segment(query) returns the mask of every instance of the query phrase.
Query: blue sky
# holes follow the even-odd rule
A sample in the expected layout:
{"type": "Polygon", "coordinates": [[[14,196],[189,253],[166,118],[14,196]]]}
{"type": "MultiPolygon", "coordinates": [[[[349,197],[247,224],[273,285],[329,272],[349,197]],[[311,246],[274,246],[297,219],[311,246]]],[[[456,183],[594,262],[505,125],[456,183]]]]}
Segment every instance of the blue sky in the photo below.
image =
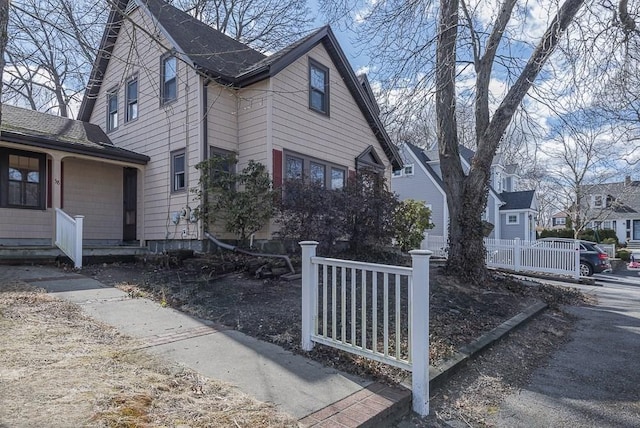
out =
{"type": "MultiPolygon", "coordinates": [[[[358,71],[360,69],[369,65],[369,56],[364,50],[355,48],[352,40],[354,39],[354,33],[344,29],[338,24],[334,23],[331,27],[337,38],[354,71],[358,71]]],[[[309,0],[308,5],[315,17],[314,27],[320,27],[326,25],[327,21],[324,15],[320,12],[317,0],[309,0]]]]}

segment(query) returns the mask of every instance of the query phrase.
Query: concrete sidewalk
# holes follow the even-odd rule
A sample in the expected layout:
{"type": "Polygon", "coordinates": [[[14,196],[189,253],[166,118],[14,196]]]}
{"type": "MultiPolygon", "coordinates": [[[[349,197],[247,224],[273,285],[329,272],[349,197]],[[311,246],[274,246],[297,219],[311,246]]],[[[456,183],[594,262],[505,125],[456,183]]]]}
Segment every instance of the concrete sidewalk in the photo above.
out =
{"type": "Polygon", "coordinates": [[[67,272],[49,266],[0,266],[0,279],[20,279],[35,286],[43,288],[58,297],[80,305],[87,315],[114,327],[123,333],[142,341],[148,351],[184,365],[207,377],[228,382],[237,386],[240,390],[261,401],[275,404],[277,408],[299,419],[303,426],[331,426],[354,427],[366,423],[372,425],[383,424],[387,417],[398,412],[405,412],[410,405],[410,390],[386,386],[340,372],[266,342],[260,341],[231,329],[192,317],[144,298],[132,298],[126,293],[80,274],[67,272]]]}

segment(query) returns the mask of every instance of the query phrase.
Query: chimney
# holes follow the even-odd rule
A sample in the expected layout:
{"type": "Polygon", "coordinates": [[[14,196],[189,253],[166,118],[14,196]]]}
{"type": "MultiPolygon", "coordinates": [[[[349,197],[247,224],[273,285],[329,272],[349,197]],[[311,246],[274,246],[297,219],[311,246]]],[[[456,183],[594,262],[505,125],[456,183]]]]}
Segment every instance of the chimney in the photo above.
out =
{"type": "Polygon", "coordinates": [[[625,177],[625,183],[624,181],[625,186],[629,186],[631,183],[631,177],[632,176],[628,175],[626,176],[625,177]]]}

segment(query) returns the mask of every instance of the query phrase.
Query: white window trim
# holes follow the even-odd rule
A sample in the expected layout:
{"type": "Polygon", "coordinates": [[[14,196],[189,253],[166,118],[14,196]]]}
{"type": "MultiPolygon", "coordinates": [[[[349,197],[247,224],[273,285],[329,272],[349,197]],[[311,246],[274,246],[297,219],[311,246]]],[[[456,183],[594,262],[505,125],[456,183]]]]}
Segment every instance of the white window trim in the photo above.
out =
{"type": "Polygon", "coordinates": [[[519,214],[506,214],[506,219],[505,223],[508,225],[519,225],[520,223],[520,218],[519,214]],[[516,217],[516,221],[515,222],[511,222],[510,219],[511,216],[515,216],[516,217]]]}
{"type": "Polygon", "coordinates": [[[118,129],[120,120],[119,113],[119,104],[118,89],[119,88],[115,87],[108,91],[107,92],[107,132],[114,131],[118,129]],[[116,108],[112,115],[111,104],[111,99],[115,99],[116,108]]]}
{"type": "Polygon", "coordinates": [[[403,169],[399,169],[401,170],[396,170],[392,171],[392,178],[398,178],[403,176],[403,169]]]}
{"type": "Polygon", "coordinates": [[[405,165],[403,169],[403,174],[406,176],[413,176],[414,174],[415,169],[414,164],[407,164],[409,165],[405,165]],[[405,171],[407,170],[405,169],[410,168],[410,172],[405,171]]]}
{"type": "Polygon", "coordinates": [[[139,116],[139,81],[137,75],[133,75],[132,77],[128,79],[125,88],[125,121],[128,123],[137,120],[139,116]],[[129,89],[130,85],[135,82],[136,88],[135,100],[129,99],[129,89]],[[136,112],[135,117],[131,117],[131,111],[130,107],[135,104],[136,108],[136,112]]]}
{"type": "Polygon", "coordinates": [[[170,164],[171,177],[171,193],[177,193],[186,192],[188,188],[187,164],[186,149],[180,149],[171,152],[170,157],[171,166],[170,164]],[[175,158],[181,155],[184,157],[184,171],[181,172],[184,174],[184,187],[176,190],[176,179],[175,162],[175,158]]]}

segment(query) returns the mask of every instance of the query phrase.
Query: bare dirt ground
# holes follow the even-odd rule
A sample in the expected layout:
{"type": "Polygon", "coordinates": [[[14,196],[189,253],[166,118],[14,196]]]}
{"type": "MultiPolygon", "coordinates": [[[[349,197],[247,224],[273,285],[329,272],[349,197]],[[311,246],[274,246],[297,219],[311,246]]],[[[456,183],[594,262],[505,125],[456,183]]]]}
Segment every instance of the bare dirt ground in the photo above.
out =
{"type": "MultiPolygon", "coordinates": [[[[433,365],[445,359],[455,351],[518,313],[533,303],[542,300],[550,304],[550,309],[473,361],[443,387],[433,392],[431,405],[432,415],[425,420],[406,418],[400,426],[490,426],[489,419],[497,410],[500,402],[506,394],[524,385],[534,369],[545,363],[552,352],[566,340],[573,327],[574,320],[561,310],[564,305],[590,304],[579,291],[531,283],[527,286],[504,275],[496,275],[490,283],[482,287],[462,285],[443,275],[436,267],[432,270],[430,296],[431,360],[433,365]]],[[[256,279],[243,272],[225,272],[241,265],[243,261],[235,256],[229,256],[224,260],[187,260],[184,265],[168,267],[149,264],[121,264],[89,266],[84,273],[127,291],[133,296],[143,296],[152,298],[199,317],[221,323],[258,338],[274,343],[299,353],[301,289],[299,281],[290,282],[274,279],[256,279]]],[[[384,382],[397,382],[407,378],[406,372],[318,345],[308,356],[340,369],[384,382]]]]}
{"type": "Polygon", "coordinates": [[[204,378],[193,372],[160,361],[141,351],[136,351],[137,342],[119,334],[111,328],[84,316],[78,306],[54,298],[22,282],[13,281],[0,283],[0,335],[2,342],[0,349],[0,427],[146,427],[165,426],[180,427],[297,427],[297,422],[285,415],[279,414],[273,407],[256,401],[224,383],[204,378]]]}

